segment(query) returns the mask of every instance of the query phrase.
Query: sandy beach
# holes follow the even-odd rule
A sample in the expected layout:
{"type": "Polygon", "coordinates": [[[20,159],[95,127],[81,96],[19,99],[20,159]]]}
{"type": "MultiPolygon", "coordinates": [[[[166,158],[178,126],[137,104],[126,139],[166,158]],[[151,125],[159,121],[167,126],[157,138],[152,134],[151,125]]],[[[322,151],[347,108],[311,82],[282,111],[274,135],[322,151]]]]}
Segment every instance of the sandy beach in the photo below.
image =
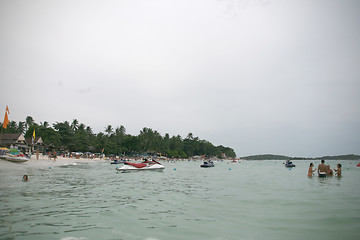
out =
{"type": "Polygon", "coordinates": [[[67,158],[59,156],[54,162],[54,159],[50,159],[46,156],[39,156],[38,160],[36,159],[36,155],[32,155],[30,159],[26,162],[19,163],[11,162],[6,160],[0,159],[0,167],[2,170],[9,169],[20,168],[24,169],[39,168],[37,169],[44,168],[50,168],[58,166],[62,166],[74,164],[78,163],[91,162],[104,162],[108,160],[106,160],[98,158],[91,159],[83,158],[78,159],[74,158],[67,158]]]}

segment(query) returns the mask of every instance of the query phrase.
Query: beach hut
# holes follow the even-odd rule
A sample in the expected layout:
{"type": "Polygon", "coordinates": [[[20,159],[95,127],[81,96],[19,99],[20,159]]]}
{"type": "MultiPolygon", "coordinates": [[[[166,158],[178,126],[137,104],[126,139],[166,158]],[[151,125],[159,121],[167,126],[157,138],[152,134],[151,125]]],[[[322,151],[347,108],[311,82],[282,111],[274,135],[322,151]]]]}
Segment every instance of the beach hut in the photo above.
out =
{"type": "Polygon", "coordinates": [[[27,143],[23,134],[19,133],[4,133],[1,135],[0,142],[0,146],[10,148],[16,148],[20,150],[21,151],[26,153],[30,151],[30,148],[27,143]]]}
{"type": "Polygon", "coordinates": [[[25,139],[27,144],[32,150],[34,152],[36,152],[38,149],[40,153],[43,153],[45,148],[45,145],[41,137],[35,137],[34,141],[33,142],[33,137],[30,137],[25,139]]]}

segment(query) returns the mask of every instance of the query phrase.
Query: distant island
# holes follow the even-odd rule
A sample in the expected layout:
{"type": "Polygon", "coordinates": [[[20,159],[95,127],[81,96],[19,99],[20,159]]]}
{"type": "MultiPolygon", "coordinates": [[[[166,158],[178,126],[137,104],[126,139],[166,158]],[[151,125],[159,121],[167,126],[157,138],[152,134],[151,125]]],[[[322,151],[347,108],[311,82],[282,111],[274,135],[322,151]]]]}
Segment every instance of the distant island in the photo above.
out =
{"type": "Polygon", "coordinates": [[[254,155],[241,157],[241,159],[250,160],[317,160],[321,159],[328,160],[360,160],[360,155],[349,154],[345,155],[331,156],[326,156],[309,158],[303,157],[293,157],[281,155],[265,154],[261,154],[263,155],[254,155]]]}

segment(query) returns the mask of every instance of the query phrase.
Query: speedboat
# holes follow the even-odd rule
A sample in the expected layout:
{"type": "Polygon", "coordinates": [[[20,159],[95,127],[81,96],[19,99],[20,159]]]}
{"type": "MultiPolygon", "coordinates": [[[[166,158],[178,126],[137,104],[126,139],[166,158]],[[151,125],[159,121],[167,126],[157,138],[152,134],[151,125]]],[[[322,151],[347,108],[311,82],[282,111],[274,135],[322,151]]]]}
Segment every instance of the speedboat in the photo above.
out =
{"type": "Polygon", "coordinates": [[[117,168],[116,167],[117,171],[122,172],[141,171],[146,170],[163,170],[164,168],[164,166],[160,163],[154,160],[145,160],[144,162],[140,163],[124,162],[124,166],[120,167],[121,168],[117,168]]]}
{"type": "Polygon", "coordinates": [[[295,167],[295,163],[294,165],[290,160],[287,160],[285,164],[285,167],[295,167]]]}
{"type": "Polygon", "coordinates": [[[205,161],[204,163],[199,166],[202,167],[214,167],[215,166],[213,162],[211,161],[207,162],[205,161]]]}

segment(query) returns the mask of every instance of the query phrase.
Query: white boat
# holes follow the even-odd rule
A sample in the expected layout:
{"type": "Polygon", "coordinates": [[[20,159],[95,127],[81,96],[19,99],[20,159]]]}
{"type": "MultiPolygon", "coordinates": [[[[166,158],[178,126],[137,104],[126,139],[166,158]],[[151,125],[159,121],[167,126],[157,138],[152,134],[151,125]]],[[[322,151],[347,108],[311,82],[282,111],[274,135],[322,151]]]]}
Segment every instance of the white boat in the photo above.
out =
{"type": "Polygon", "coordinates": [[[164,166],[158,162],[154,160],[147,160],[141,163],[138,163],[124,162],[124,166],[120,167],[121,168],[117,168],[116,167],[117,171],[122,172],[141,171],[148,170],[163,170],[164,168],[164,166]]]}
{"type": "Polygon", "coordinates": [[[5,154],[7,155],[0,155],[0,158],[8,161],[15,162],[25,162],[29,160],[30,159],[24,156],[14,155],[5,154]]]}

